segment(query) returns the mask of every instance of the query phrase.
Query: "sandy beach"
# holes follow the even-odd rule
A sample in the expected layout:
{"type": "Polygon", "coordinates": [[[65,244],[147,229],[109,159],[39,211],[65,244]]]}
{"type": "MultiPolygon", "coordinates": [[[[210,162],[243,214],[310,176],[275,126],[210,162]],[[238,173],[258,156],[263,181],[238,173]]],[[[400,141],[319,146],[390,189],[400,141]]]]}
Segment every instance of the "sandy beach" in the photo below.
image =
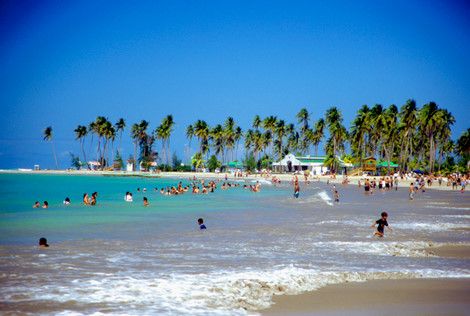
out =
{"type": "MultiPolygon", "coordinates": [[[[327,286],[316,291],[295,295],[274,296],[273,305],[270,309],[263,311],[262,315],[269,316],[292,315],[290,316],[327,315],[331,316],[340,315],[467,315],[470,307],[470,279],[463,279],[445,278],[443,279],[411,279],[389,280],[374,280],[363,282],[355,282],[332,285],[327,286]]],[[[470,244],[450,245],[433,247],[426,250],[430,255],[443,257],[470,260],[470,244]]]]}
{"type": "Polygon", "coordinates": [[[294,296],[276,296],[272,308],[262,312],[262,315],[271,316],[289,315],[293,316],[324,315],[332,316],[337,315],[467,315],[470,307],[470,279],[412,279],[408,280],[375,280],[362,283],[350,283],[327,286],[316,291],[294,296]]]}

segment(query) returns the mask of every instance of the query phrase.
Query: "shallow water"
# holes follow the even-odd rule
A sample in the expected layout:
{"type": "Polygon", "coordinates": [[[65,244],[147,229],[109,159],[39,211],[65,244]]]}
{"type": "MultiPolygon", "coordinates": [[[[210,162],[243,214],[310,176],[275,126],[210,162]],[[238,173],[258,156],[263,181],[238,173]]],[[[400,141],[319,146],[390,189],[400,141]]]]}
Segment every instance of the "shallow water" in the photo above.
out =
{"type": "Polygon", "coordinates": [[[470,200],[468,193],[431,191],[418,194],[413,202],[408,200],[406,189],[376,193],[367,197],[355,186],[339,186],[340,204],[332,202],[331,186],[317,182],[302,186],[300,199],[293,199],[290,185],[273,186],[265,183],[260,193],[255,194],[239,187],[206,195],[161,196],[152,189],[177,183],[180,179],[158,179],[91,176],[20,175],[1,174],[0,181],[2,200],[0,204],[0,311],[7,312],[57,314],[142,314],[245,315],[269,306],[273,294],[293,294],[318,288],[327,284],[381,278],[440,277],[470,277],[469,260],[431,256],[424,249],[443,244],[470,243],[470,200]],[[380,240],[372,236],[373,230],[369,227],[383,209],[389,211],[389,222],[393,230],[380,240]],[[97,207],[80,206],[82,193],[99,191],[97,207]],[[51,247],[43,251],[36,248],[37,239],[43,236],[47,237],[51,247]],[[34,200],[49,200],[50,209],[31,209],[34,200]],[[199,216],[205,219],[208,231],[199,231],[195,221],[199,216]],[[126,203],[123,198],[126,191],[133,191],[134,203],[126,203]],[[142,207],[142,196],[149,198],[150,207],[142,207]],[[65,207],[61,202],[68,195],[73,203],[65,207]],[[147,188],[147,192],[135,192],[138,187],[147,188]]]}

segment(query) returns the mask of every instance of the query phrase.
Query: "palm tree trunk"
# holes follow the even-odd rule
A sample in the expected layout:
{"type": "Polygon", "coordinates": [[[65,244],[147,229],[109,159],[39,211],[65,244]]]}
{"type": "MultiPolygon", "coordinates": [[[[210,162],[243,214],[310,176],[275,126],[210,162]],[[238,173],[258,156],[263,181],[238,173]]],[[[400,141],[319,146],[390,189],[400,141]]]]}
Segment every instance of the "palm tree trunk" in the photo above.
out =
{"type": "Polygon", "coordinates": [[[55,146],[53,141],[51,141],[52,148],[53,154],[55,161],[56,168],[58,171],[59,167],[57,157],[55,149],[55,146]]]}
{"type": "Polygon", "coordinates": [[[89,169],[88,163],[87,161],[86,154],[84,148],[84,140],[82,137],[81,141],[81,145],[82,153],[84,157],[84,160],[87,166],[87,169],[89,169]]]}

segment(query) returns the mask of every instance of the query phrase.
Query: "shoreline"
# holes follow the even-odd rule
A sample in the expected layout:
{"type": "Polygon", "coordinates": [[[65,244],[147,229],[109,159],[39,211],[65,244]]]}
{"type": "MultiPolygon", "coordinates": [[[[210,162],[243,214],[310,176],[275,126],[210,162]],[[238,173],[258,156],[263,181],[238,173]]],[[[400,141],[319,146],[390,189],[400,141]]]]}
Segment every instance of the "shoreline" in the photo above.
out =
{"type": "MultiPolygon", "coordinates": [[[[180,172],[176,171],[155,173],[148,172],[134,171],[130,172],[126,171],[111,171],[69,170],[36,170],[0,169],[0,174],[32,174],[55,175],[68,175],[103,176],[128,177],[157,178],[185,178],[189,179],[194,177],[208,179],[224,179],[226,173],[202,172],[180,172]]],[[[272,173],[269,177],[259,174],[252,174],[239,178],[235,178],[228,172],[228,181],[233,180],[253,180],[264,179],[269,180],[271,176],[275,176],[285,183],[286,182],[290,183],[294,174],[281,173],[283,174],[272,173]]],[[[331,184],[342,185],[343,176],[340,175],[333,179],[329,176],[309,176],[310,183],[321,182],[328,182],[331,184]]],[[[452,191],[459,192],[460,188],[453,190],[451,186],[444,185],[440,186],[436,183],[431,186],[426,186],[425,189],[445,191],[452,191]]],[[[357,186],[359,180],[363,181],[366,177],[360,176],[348,176],[349,183],[348,186],[354,185],[357,186]]],[[[407,188],[416,180],[410,179],[404,179],[399,181],[398,188],[407,188]]],[[[300,184],[304,183],[303,175],[298,175],[300,184]]],[[[369,176],[368,179],[376,179],[381,178],[378,176],[369,176]]]]}
{"type": "MultiPolygon", "coordinates": [[[[450,278],[420,278],[369,280],[362,282],[350,282],[328,285],[317,290],[293,295],[283,295],[273,296],[273,303],[268,309],[257,311],[264,316],[279,316],[283,315],[294,316],[321,315],[395,315],[399,314],[410,315],[465,315],[470,307],[470,278],[450,278]]],[[[448,258],[470,260],[470,244],[454,244],[452,245],[441,245],[424,249],[429,255],[448,258]]]]}
{"type": "Polygon", "coordinates": [[[269,308],[258,312],[265,316],[278,316],[285,315],[296,316],[319,315],[430,315],[466,315],[470,306],[470,278],[452,278],[432,279],[425,278],[421,279],[371,280],[364,282],[353,282],[326,286],[317,290],[297,295],[285,295],[273,297],[274,304],[269,308]]]}

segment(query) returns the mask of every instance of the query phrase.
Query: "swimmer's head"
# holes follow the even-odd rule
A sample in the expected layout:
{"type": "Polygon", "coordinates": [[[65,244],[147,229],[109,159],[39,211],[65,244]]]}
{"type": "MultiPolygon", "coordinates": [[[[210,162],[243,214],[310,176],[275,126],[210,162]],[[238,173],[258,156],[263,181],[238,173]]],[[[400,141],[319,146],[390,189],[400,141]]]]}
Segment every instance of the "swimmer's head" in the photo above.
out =
{"type": "Polygon", "coordinates": [[[203,220],[204,219],[200,218],[197,220],[199,225],[203,224],[203,220]]]}
{"type": "Polygon", "coordinates": [[[39,240],[39,246],[44,247],[49,247],[49,245],[47,243],[47,239],[43,237],[42,236],[39,240]]]}

